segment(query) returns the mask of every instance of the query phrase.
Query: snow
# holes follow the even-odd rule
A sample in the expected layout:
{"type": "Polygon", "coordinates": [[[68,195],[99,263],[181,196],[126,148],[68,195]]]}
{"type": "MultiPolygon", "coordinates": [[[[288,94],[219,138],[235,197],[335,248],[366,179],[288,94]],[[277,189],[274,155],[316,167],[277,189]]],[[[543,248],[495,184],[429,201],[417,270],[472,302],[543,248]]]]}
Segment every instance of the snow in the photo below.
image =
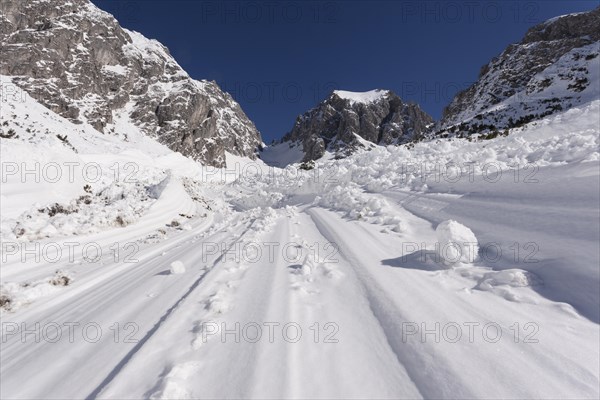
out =
{"type": "Polygon", "coordinates": [[[21,283],[11,282],[7,282],[0,284],[0,310],[16,311],[20,308],[28,305],[38,300],[54,293],[62,287],[67,286],[72,283],[73,279],[68,273],[61,271],[57,271],[54,275],[43,279],[32,282],[21,283]]]}
{"type": "Polygon", "coordinates": [[[389,92],[386,90],[378,89],[364,92],[352,92],[348,91],[336,90],[333,93],[339,97],[350,101],[353,103],[361,103],[365,104],[377,101],[387,96],[389,92]]]}
{"type": "MultiPolygon", "coordinates": [[[[522,118],[549,114],[574,108],[578,108],[598,99],[600,95],[600,50],[598,42],[574,48],[531,78],[520,90],[508,97],[496,98],[489,88],[496,86],[498,80],[505,79],[505,71],[508,67],[493,63],[489,64],[492,71],[484,75],[479,94],[467,108],[445,124],[459,126],[463,123],[471,123],[475,125],[488,124],[501,127],[510,125],[510,118],[514,122],[522,118]]],[[[517,45],[517,54],[530,51],[528,47],[541,46],[537,41],[527,44],[517,45]]],[[[517,65],[524,63],[520,58],[528,59],[524,56],[511,61],[517,65]]]]}
{"type": "MultiPolygon", "coordinates": [[[[0,270],[2,377],[1,398],[478,398],[597,398],[600,394],[599,266],[600,262],[598,214],[600,172],[600,100],[595,99],[490,140],[438,139],[405,146],[371,147],[342,160],[321,159],[312,170],[299,169],[296,163],[276,168],[277,155],[273,149],[270,165],[226,153],[228,169],[208,168],[175,153],[132,128],[123,114],[114,121],[128,136],[100,134],[87,125],[73,125],[32,100],[3,104],[2,116],[18,133],[19,138],[1,139],[2,164],[68,162],[97,163],[103,172],[95,183],[75,171],[78,178],[32,181],[10,173],[2,184],[2,266],[0,270]],[[460,263],[442,253],[437,250],[449,242],[460,245],[460,263]],[[39,212],[57,204],[71,208],[69,213],[39,212]],[[81,251],[85,245],[98,250],[98,257],[81,251]],[[93,198],[89,204],[76,201],[87,194],[93,198]],[[14,232],[17,225],[26,230],[18,239],[14,232]],[[71,147],[55,136],[67,135],[71,147]],[[61,339],[50,335],[60,326],[61,339]],[[125,225],[111,223],[120,215],[125,225]],[[75,277],[64,286],[62,276],[75,277]],[[35,337],[36,324],[40,324],[39,341],[35,337]],[[67,244],[76,249],[70,258],[67,244]],[[103,333],[95,339],[96,325],[103,333]]],[[[298,161],[291,147],[278,158],[298,161]]]]}
{"type": "Polygon", "coordinates": [[[575,16],[586,13],[584,12],[576,12],[578,13],[574,13],[566,14],[562,15],[551,18],[543,22],[544,25],[549,25],[555,22],[560,19],[565,18],[563,17],[575,16]]]}
{"type": "Polygon", "coordinates": [[[124,66],[120,65],[105,65],[104,67],[103,65],[103,70],[119,75],[126,75],[128,70],[128,68],[124,66]]]}
{"type": "Polygon", "coordinates": [[[472,231],[467,227],[453,220],[448,220],[439,224],[436,230],[439,248],[438,253],[445,263],[451,265],[459,263],[473,263],[477,257],[479,249],[476,238],[472,231]]]}
{"type": "MultiPolygon", "coordinates": [[[[157,40],[149,39],[144,36],[139,32],[123,29],[130,37],[133,43],[124,46],[124,51],[127,53],[141,54],[145,58],[150,58],[156,61],[166,61],[175,65],[181,71],[181,67],[177,64],[175,60],[170,57],[167,49],[159,42],[157,40]]],[[[185,74],[186,78],[187,74],[185,74]]]]}
{"type": "Polygon", "coordinates": [[[268,146],[261,152],[260,157],[266,164],[277,167],[284,167],[287,165],[301,162],[304,156],[302,143],[293,143],[286,142],[268,146]]]}
{"type": "Polygon", "coordinates": [[[170,273],[173,274],[181,274],[185,273],[186,269],[184,264],[180,261],[175,261],[170,264],[170,273]]]}
{"type": "Polygon", "coordinates": [[[530,286],[535,280],[526,271],[515,269],[509,269],[511,270],[506,270],[488,273],[484,275],[482,281],[479,283],[478,288],[484,290],[491,290],[494,286],[505,285],[516,287],[523,287],[530,286]]]}

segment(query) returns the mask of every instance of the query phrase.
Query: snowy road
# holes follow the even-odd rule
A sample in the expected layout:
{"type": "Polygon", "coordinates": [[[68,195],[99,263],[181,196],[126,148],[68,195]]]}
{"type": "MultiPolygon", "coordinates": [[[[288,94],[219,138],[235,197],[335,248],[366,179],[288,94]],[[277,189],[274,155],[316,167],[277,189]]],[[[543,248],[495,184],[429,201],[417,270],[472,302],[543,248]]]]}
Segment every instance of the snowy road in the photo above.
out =
{"type": "Polygon", "coordinates": [[[284,5],[307,11],[294,25],[266,23],[262,2],[186,2],[156,2],[159,8],[92,0],[0,0],[0,226],[0,400],[75,399],[562,399],[600,399],[600,9],[572,2],[531,10],[532,2],[515,2],[504,16],[510,39],[527,28],[521,11],[535,11],[536,20],[560,10],[571,13],[535,25],[482,68],[472,85],[457,82],[473,69],[466,64],[499,45],[500,34],[486,50],[431,64],[428,57],[452,52],[453,37],[436,38],[444,30],[460,36],[477,27],[483,34],[471,44],[481,47],[491,18],[461,30],[439,5],[461,11],[460,1],[407,7],[399,14],[436,23],[394,23],[393,4],[310,2],[284,5]],[[383,62],[370,61],[344,26],[394,53],[383,62]],[[188,74],[161,42],[127,29],[92,1],[127,19],[126,25],[168,40],[174,54],[195,68],[188,74]],[[266,41],[251,38],[271,35],[295,55],[291,69],[266,41]],[[402,86],[402,97],[382,87],[363,92],[341,91],[337,81],[350,89],[372,85],[402,86]],[[312,108],[280,127],[287,113],[315,102],[312,108]],[[445,47],[441,53],[425,42],[434,38],[445,47]],[[210,34],[195,36],[189,22],[210,34]],[[409,29],[399,35],[381,29],[409,29]],[[441,99],[453,95],[442,111],[441,99]],[[195,80],[206,71],[210,80],[195,80]],[[262,46],[265,58],[253,53],[262,46]],[[303,69],[302,62],[320,67],[303,69]]]}
{"type": "MultiPolygon", "coordinates": [[[[164,149],[152,154],[141,136],[139,149],[114,147],[109,137],[86,131],[72,138],[80,153],[70,152],[60,143],[37,143],[35,155],[25,143],[9,142],[1,148],[3,162],[18,163],[28,153],[32,163],[53,160],[99,164],[104,174],[91,190],[83,181],[39,185],[12,173],[2,185],[0,391],[2,399],[157,398],[505,398],[599,398],[600,248],[598,129],[599,101],[489,141],[422,142],[410,147],[377,147],[340,160],[325,160],[310,172],[295,167],[275,168],[247,159],[228,159],[229,170],[209,169],[164,149]],[[440,224],[453,219],[476,237],[480,258],[447,264],[439,258],[440,224]],[[458,180],[436,176],[431,167],[451,164],[475,167],[458,180]],[[135,162],[139,172],[133,182],[114,179],[114,164],[135,162]],[[499,180],[485,175],[488,165],[505,172],[499,180]]],[[[36,102],[14,105],[15,115],[30,115],[41,125],[75,128],[59,118],[50,118],[36,102]]]]}
{"type": "Polygon", "coordinates": [[[406,243],[433,243],[436,236],[431,224],[398,206],[397,212],[411,227],[408,237],[393,236],[374,225],[344,219],[337,213],[315,206],[300,206],[235,213],[219,221],[208,220],[157,245],[132,264],[105,262],[101,267],[77,270],[77,283],[14,314],[5,314],[2,348],[2,398],[239,398],[354,398],[593,397],[598,389],[598,324],[578,315],[571,306],[544,299],[530,287],[512,288],[513,299],[493,292],[472,289],[478,284],[467,270],[448,270],[427,260],[400,256],[406,243]],[[179,259],[186,267],[185,273],[171,276],[168,265],[179,259]],[[35,324],[40,324],[41,337],[35,337],[35,324]],[[36,385],[22,384],[36,376],[36,385]],[[57,327],[63,336],[56,340],[57,327]]]}

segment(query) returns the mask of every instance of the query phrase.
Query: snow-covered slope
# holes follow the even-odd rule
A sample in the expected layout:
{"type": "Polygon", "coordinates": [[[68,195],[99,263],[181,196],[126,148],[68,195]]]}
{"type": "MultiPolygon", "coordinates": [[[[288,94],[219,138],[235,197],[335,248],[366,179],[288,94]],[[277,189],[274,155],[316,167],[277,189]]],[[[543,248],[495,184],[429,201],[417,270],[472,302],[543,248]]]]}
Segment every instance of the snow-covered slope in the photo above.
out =
{"type": "MultiPolygon", "coordinates": [[[[231,155],[219,181],[216,169],[172,169],[166,182],[161,165],[178,164],[166,147],[149,147],[153,159],[141,167],[144,189],[152,199],[139,218],[125,227],[107,226],[90,234],[37,241],[50,250],[42,257],[22,259],[24,252],[18,245],[28,237],[3,239],[2,287],[1,398],[410,398],[597,398],[600,393],[599,267],[600,99],[513,130],[510,135],[489,140],[445,139],[359,151],[345,159],[317,162],[314,170],[267,168],[264,164],[231,155]],[[103,256],[93,261],[79,254],[50,259],[66,241],[101,246],[103,256]],[[451,244],[480,251],[456,258],[441,246],[451,244]],[[168,221],[173,215],[183,229],[168,221]]],[[[20,138],[1,139],[3,155],[14,161],[36,147],[68,159],[110,163],[127,151],[94,130],[80,134],[74,148],[96,140],[97,153],[75,152],[53,133],[25,136],[40,124],[68,129],[79,128],[30,101],[9,108],[21,125],[12,124],[20,138]]],[[[32,185],[18,189],[48,200],[57,195],[48,187],[32,185]]],[[[141,148],[147,138],[131,133],[133,147],[141,148]]],[[[126,199],[134,195],[125,187],[126,199]]]]}
{"type": "Polygon", "coordinates": [[[4,56],[0,67],[0,74],[13,76],[16,86],[24,89],[46,107],[77,124],[88,123],[99,131],[109,135],[122,135],[130,125],[171,148],[208,165],[223,166],[225,162],[225,151],[242,156],[253,158],[262,141],[259,132],[230,95],[221,91],[215,82],[194,80],[180,67],[163,45],[140,34],[123,29],[111,15],[99,9],[87,0],[57,1],[33,0],[29,1],[2,2],[0,12],[0,50],[4,56]]]}
{"type": "MultiPolygon", "coordinates": [[[[198,398],[383,399],[531,398],[598,399],[600,392],[600,97],[588,87],[582,90],[580,101],[499,135],[441,138],[405,143],[370,140],[349,129],[355,150],[342,159],[328,153],[313,163],[296,164],[306,153],[285,141],[262,152],[265,162],[224,150],[221,159],[228,168],[201,165],[148,134],[148,125],[140,124],[136,85],[127,87],[131,97],[114,110],[103,134],[93,126],[92,105],[81,106],[87,122],[63,113],[80,100],[63,103],[59,96],[53,112],[47,99],[21,89],[25,82],[51,82],[52,65],[43,79],[0,75],[0,320],[0,398],[5,399],[194,399],[198,398]]],[[[132,40],[123,51],[142,52],[134,58],[161,76],[150,87],[176,97],[163,103],[179,108],[179,94],[206,84],[160,75],[171,68],[161,45],[122,30],[132,40]]],[[[527,104],[569,90],[560,77],[575,66],[595,67],[592,44],[569,51],[538,78],[558,77],[543,92],[527,94],[527,104]]],[[[355,120],[354,112],[367,119],[395,102],[391,93],[336,93],[331,96],[344,107],[340,127],[355,120]]],[[[48,6],[47,20],[30,21],[28,14],[12,14],[12,25],[35,23],[42,33],[69,23],[64,11],[85,4],[78,0],[63,3],[38,1],[10,3],[6,9],[48,6]]],[[[129,74],[122,63],[105,63],[101,74],[129,74]]],[[[93,58],[113,54],[102,50],[114,39],[109,35],[95,44],[93,58]]],[[[9,38],[37,37],[34,30],[23,28],[9,38]]],[[[0,35],[14,30],[3,21],[0,35]]],[[[81,32],[65,28],[69,36],[81,32]]]]}
{"type": "Polygon", "coordinates": [[[557,17],[531,28],[520,43],[510,45],[504,52],[482,68],[478,81],[471,87],[457,95],[446,109],[438,130],[443,135],[466,136],[475,133],[487,133],[517,126],[590,101],[599,98],[600,86],[599,74],[600,66],[600,7],[593,11],[557,17]]]}
{"type": "MultiPolygon", "coordinates": [[[[16,93],[12,78],[0,75],[0,95],[5,100],[0,111],[0,153],[2,161],[1,220],[1,240],[34,240],[87,234],[130,225],[140,220],[161,202],[162,191],[168,186],[180,186],[182,177],[198,175],[202,167],[194,162],[147,137],[141,130],[130,124],[121,124],[120,135],[105,135],[86,124],[77,125],[49,110],[23,91],[16,93]]],[[[176,218],[181,207],[188,209],[189,198],[183,190],[181,200],[172,199],[174,207],[163,209],[162,219],[155,222],[155,229],[176,218]]]]}

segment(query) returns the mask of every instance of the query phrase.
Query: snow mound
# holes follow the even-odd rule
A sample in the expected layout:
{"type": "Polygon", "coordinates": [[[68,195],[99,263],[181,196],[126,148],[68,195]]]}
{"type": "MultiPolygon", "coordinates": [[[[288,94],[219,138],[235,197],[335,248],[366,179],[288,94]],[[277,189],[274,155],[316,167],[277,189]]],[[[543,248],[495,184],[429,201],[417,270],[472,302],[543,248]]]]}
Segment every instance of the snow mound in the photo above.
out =
{"type": "MultiPolygon", "coordinates": [[[[118,181],[112,183],[95,193],[91,189],[87,191],[82,191],[80,196],[65,204],[57,203],[42,205],[38,203],[33,204],[31,208],[16,218],[2,219],[0,226],[0,237],[9,240],[24,240],[29,241],[47,238],[62,237],[95,233],[107,228],[124,227],[136,222],[145,214],[156,201],[151,192],[153,187],[150,183],[138,182],[131,183],[118,181]]],[[[146,182],[160,179],[160,175],[143,177],[146,182]]]]}
{"type": "Polygon", "coordinates": [[[186,272],[185,265],[180,261],[175,261],[170,264],[170,273],[173,274],[182,274],[186,272]]]}
{"type": "Polygon", "coordinates": [[[477,286],[478,289],[483,290],[491,290],[496,286],[506,285],[512,287],[522,287],[535,286],[541,284],[541,280],[531,273],[520,269],[507,269],[509,270],[496,271],[485,274],[483,278],[477,286]]]}
{"type": "MultiPolygon", "coordinates": [[[[542,279],[531,272],[519,269],[509,269],[505,270],[487,272],[478,278],[478,282],[474,289],[491,293],[501,297],[511,302],[536,304],[536,301],[523,290],[530,287],[543,285],[542,279]]],[[[572,312],[572,315],[577,315],[577,312],[572,312]]]]}
{"type": "Polygon", "coordinates": [[[24,283],[10,282],[4,283],[0,285],[0,310],[11,311],[15,311],[35,301],[40,298],[48,296],[56,292],[61,287],[69,286],[73,280],[69,273],[59,270],[53,276],[33,282],[22,282],[24,283]]]}
{"type": "Polygon", "coordinates": [[[439,245],[438,251],[440,256],[445,263],[449,265],[460,263],[472,263],[476,260],[479,248],[477,240],[473,232],[467,227],[453,220],[448,220],[439,224],[436,229],[436,233],[439,245]]]}
{"type": "Polygon", "coordinates": [[[348,100],[354,103],[361,103],[365,104],[374,102],[388,95],[389,91],[380,89],[370,90],[372,91],[362,92],[354,92],[337,90],[332,93],[343,99],[348,100]]]}

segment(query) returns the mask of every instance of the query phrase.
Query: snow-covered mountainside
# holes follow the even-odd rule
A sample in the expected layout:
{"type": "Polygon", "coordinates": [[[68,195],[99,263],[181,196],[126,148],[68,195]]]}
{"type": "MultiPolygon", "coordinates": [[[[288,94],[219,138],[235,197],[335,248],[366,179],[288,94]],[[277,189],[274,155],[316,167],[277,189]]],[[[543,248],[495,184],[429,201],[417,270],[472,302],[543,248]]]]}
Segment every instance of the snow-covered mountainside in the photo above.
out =
{"type": "Polygon", "coordinates": [[[0,294],[1,333],[0,394],[1,398],[141,398],[164,399],[223,398],[504,398],[598,398],[600,340],[599,249],[600,99],[510,131],[510,135],[489,140],[446,139],[360,149],[345,159],[317,161],[313,170],[269,168],[259,160],[229,157],[227,169],[205,168],[150,139],[139,130],[127,131],[128,141],[62,118],[32,99],[8,96],[2,108],[2,242],[0,294]]]}
{"type": "MultiPolygon", "coordinates": [[[[243,141],[229,129],[254,132],[234,103],[212,83],[190,80],[158,43],[118,28],[111,17],[81,0],[0,1],[9,22],[2,20],[2,73],[0,79],[0,399],[497,399],[596,399],[600,398],[600,102],[596,42],[570,49],[542,72],[557,79],[546,90],[570,90],[560,78],[576,65],[588,68],[589,85],[580,92],[581,97],[548,114],[506,129],[506,135],[422,138],[432,118],[387,91],[354,92],[338,91],[299,120],[285,142],[265,149],[262,159],[252,158],[260,136],[243,141]],[[196,161],[162,135],[184,133],[196,117],[216,125],[211,137],[193,139],[196,161]],[[156,122],[174,112],[181,117],[156,122]],[[5,50],[18,61],[5,61],[5,50]],[[31,10],[46,11],[34,18],[31,10]]],[[[539,101],[555,95],[542,90],[539,101]]]]}
{"type": "Polygon", "coordinates": [[[2,55],[0,74],[14,77],[13,82],[51,110],[77,124],[87,123],[107,135],[123,135],[122,125],[133,125],[150,137],[185,155],[209,165],[224,166],[226,152],[253,158],[261,142],[260,134],[236,102],[213,82],[193,80],[175,61],[164,46],[137,33],[123,29],[111,15],[99,9],[87,0],[55,1],[42,0],[12,1],[2,0],[0,10],[0,51],[2,55]]]}
{"type": "Polygon", "coordinates": [[[393,92],[385,90],[373,90],[368,92],[335,91],[315,108],[298,117],[292,130],[282,138],[283,144],[278,146],[277,151],[282,151],[282,147],[294,147],[301,146],[305,161],[319,159],[328,151],[333,153],[338,157],[348,156],[365,142],[383,145],[397,144],[419,139],[433,122],[432,118],[420,109],[418,105],[405,103],[393,92]]]}
{"type": "Polygon", "coordinates": [[[77,124],[51,111],[24,92],[15,90],[12,78],[0,75],[0,96],[3,100],[0,112],[0,155],[2,162],[0,239],[28,241],[89,234],[136,224],[161,203],[161,193],[167,188],[176,188],[180,199],[171,198],[156,222],[159,226],[180,218],[178,211],[193,214],[190,210],[197,207],[181,187],[189,174],[194,175],[204,167],[148,137],[134,125],[117,120],[118,135],[102,134],[88,124],[77,124]]]}
{"type": "Polygon", "coordinates": [[[508,46],[504,52],[482,68],[478,81],[473,86],[458,94],[444,112],[443,118],[438,129],[438,133],[462,136],[500,130],[517,126],[598,98],[600,83],[600,6],[592,11],[553,18],[530,29],[521,42],[508,46]]]}

